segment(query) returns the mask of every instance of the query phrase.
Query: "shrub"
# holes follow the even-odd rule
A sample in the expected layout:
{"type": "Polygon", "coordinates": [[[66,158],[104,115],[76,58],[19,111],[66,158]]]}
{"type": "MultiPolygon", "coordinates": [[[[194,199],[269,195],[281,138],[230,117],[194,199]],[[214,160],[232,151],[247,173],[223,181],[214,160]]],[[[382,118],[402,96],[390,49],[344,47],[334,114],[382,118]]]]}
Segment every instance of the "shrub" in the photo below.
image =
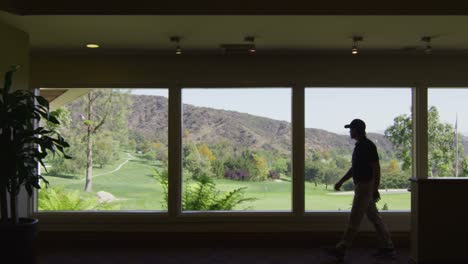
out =
{"type": "Polygon", "coordinates": [[[240,181],[249,180],[251,179],[251,175],[250,174],[247,170],[241,169],[229,169],[225,171],[224,176],[226,178],[232,180],[236,180],[240,181]]]}
{"type": "Polygon", "coordinates": [[[150,151],[148,152],[143,153],[140,157],[143,159],[147,160],[152,161],[156,160],[156,154],[154,152],[150,151]]]}
{"type": "Polygon", "coordinates": [[[389,209],[388,205],[389,204],[385,203],[382,208],[381,210],[384,211],[388,211],[389,209]]]}
{"type": "Polygon", "coordinates": [[[382,189],[406,189],[408,188],[410,184],[408,174],[403,171],[404,172],[392,174],[383,174],[381,178],[380,187],[382,189]]]}
{"type": "Polygon", "coordinates": [[[277,171],[271,170],[270,170],[268,174],[268,178],[271,179],[280,179],[280,175],[277,171]]]}
{"type": "Polygon", "coordinates": [[[352,180],[348,180],[350,181],[345,182],[342,187],[343,190],[346,191],[353,191],[354,189],[354,184],[352,180]]]}

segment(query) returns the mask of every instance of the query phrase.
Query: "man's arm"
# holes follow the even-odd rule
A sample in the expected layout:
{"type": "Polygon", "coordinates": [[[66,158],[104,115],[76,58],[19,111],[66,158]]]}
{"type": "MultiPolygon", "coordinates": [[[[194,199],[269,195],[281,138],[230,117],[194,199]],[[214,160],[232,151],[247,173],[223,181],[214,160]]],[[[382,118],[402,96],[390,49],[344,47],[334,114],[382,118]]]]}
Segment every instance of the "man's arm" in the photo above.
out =
{"type": "Polygon", "coordinates": [[[380,184],[381,174],[379,161],[374,161],[376,162],[371,162],[372,171],[373,175],[372,175],[375,180],[375,185],[377,189],[380,184]]]}
{"type": "Polygon", "coordinates": [[[344,176],[336,183],[334,187],[336,191],[339,191],[341,187],[343,184],[344,183],[351,178],[352,178],[352,168],[350,168],[344,176]]]}
{"type": "Polygon", "coordinates": [[[380,195],[378,191],[379,186],[380,184],[381,174],[379,161],[376,161],[371,163],[372,170],[373,176],[375,180],[374,198],[374,201],[377,202],[380,200],[380,195]]]}

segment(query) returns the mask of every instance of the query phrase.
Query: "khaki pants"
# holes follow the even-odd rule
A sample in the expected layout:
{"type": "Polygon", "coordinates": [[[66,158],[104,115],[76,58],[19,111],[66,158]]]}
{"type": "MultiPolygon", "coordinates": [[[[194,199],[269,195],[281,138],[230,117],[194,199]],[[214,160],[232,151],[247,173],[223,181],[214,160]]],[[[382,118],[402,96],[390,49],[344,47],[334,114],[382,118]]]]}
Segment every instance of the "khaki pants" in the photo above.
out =
{"type": "Polygon", "coordinates": [[[382,220],[375,203],[373,197],[375,186],[374,181],[367,182],[357,183],[354,191],[355,193],[347,227],[342,239],[338,244],[337,247],[343,247],[349,248],[358,232],[362,220],[365,214],[375,228],[378,236],[382,243],[384,248],[393,248],[393,244],[388,229],[382,220]]]}

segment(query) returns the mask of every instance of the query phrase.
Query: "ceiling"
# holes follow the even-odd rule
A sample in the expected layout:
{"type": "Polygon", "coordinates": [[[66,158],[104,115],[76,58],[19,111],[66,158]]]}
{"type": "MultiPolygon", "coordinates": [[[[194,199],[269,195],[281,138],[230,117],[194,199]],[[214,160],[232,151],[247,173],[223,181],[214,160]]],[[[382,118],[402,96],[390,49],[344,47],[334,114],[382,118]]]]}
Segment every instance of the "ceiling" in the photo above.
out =
{"type": "Polygon", "coordinates": [[[48,102],[52,102],[53,101],[60,96],[64,94],[67,90],[68,89],[41,89],[41,96],[45,98],[48,102]]]}
{"type": "Polygon", "coordinates": [[[259,52],[344,52],[348,53],[352,43],[351,36],[356,35],[364,35],[364,41],[360,45],[362,52],[422,52],[423,43],[419,40],[423,36],[433,36],[433,44],[434,52],[466,52],[468,48],[468,35],[466,31],[468,16],[284,16],[191,16],[181,15],[165,16],[143,15],[44,15],[20,16],[0,11],[0,19],[29,33],[33,51],[70,51],[103,53],[115,51],[146,52],[159,52],[172,54],[176,44],[169,42],[169,36],[181,36],[180,44],[186,53],[219,52],[219,44],[243,43],[245,35],[252,35],[256,37],[256,44],[259,52]],[[84,48],[85,43],[97,43],[101,45],[101,49],[91,50],[84,48]]]}
{"type": "Polygon", "coordinates": [[[341,0],[327,1],[293,0],[282,1],[268,0],[237,0],[231,1],[209,0],[179,0],[175,1],[135,0],[85,0],[75,1],[53,0],[0,0],[0,9],[23,15],[81,15],[85,14],[106,15],[224,15],[464,15],[468,14],[468,6],[466,1],[454,0],[397,0],[387,1],[365,0],[341,0]]]}

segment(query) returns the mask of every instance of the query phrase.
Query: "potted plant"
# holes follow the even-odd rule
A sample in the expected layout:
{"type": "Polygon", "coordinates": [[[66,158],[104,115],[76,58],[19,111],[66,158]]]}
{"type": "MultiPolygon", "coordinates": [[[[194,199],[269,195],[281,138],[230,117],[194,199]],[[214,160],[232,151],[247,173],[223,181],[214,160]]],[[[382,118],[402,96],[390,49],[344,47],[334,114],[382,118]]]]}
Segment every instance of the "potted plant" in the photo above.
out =
{"type": "Polygon", "coordinates": [[[30,198],[34,189],[39,189],[41,179],[47,186],[48,182],[39,173],[39,165],[45,168],[44,160],[49,153],[61,153],[66,158],[71,158],[64,154],[64,148],[69,147],[68,143],[56,132],[39,126],[39,121],[43,119],[54,124],[59,124],[58,120],[49,113],[49,104],[47,100],[40,96],[35,95],[33,91],[27,90],[19,90],[11,91],[12,79],[14,73],[18,67],[12,67],[5,75],[3,89],[0,89],[0,161],[1,165],[0,180],[0,205],[1,209],[0,232],[0,240],[2,244],[2,250],[17,263],[33,262],[32,242],[37,233],[37,219],[18,217],[18,194],[23,190],[26,190],[30,198]]]}

